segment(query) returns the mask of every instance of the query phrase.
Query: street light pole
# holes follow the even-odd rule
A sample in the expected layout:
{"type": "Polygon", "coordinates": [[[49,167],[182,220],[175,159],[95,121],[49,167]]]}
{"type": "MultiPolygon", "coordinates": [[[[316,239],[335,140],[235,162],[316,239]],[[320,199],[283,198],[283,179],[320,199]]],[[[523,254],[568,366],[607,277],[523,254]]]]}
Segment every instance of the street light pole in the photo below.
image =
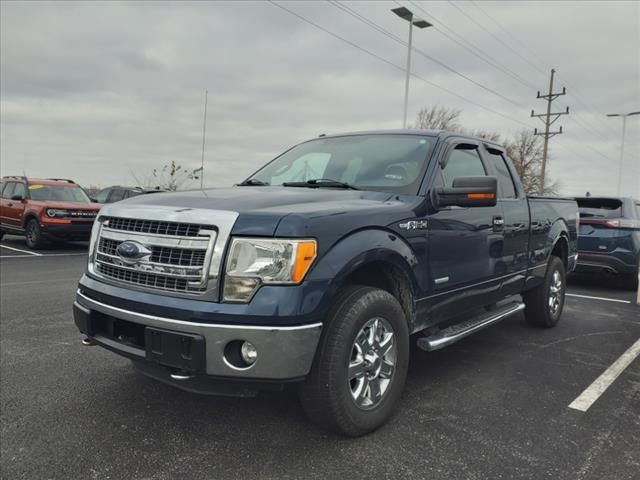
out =
{"type": "Polygon", "coordinates": [[[433,25],[422,19],[415,17],[413,13],[408,9],[404,7],[400,7],[390,10],[394,13],[409,23],[409,35],[408,42],[407,61],[405,87],[403,117],[403,128],[406,128],[407,124],[408,97],[409,91],[409,85],[411,73],[411,62],[412,40],[412,30],[413,26],[423,29],[433,25]]]}
{"type": "Polygon", "coordinates": [[[608,114],[607,117],[622,117],[623,119],[622,137],[620,151],[621,149],[620,158],[619,173],[617,193],[619,195],[621,195],[622,183],[622,174],[624,162],[624,153],[625,141],[626,125],[627,117],[636,115],[640,115],[640,111],[636,111],[625,114],[608,114]]]}

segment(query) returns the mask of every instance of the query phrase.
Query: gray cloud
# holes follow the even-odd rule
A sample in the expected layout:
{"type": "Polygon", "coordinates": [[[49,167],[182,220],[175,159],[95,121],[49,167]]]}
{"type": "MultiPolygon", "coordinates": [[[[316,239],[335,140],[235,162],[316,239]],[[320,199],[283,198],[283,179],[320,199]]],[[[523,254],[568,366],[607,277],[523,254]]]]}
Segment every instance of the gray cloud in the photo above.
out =
{"type": "MultiPolygon", "coordinates": [[[[397,127],[401,122],[404,73],[340,41],[266,2],[120,3],[71,3],[1,2],[0,7],[0,155],[2,175],[25,171],[34,176],[69,176],[86,185],[132,184],[131,169],[141,178],[171,159],[195,168],[200,162],[204,89],[209,90],[206,166],[206,183],[215,187],[237,182],[280,151],[297,142],[320,133],[397,127]]],[[[638,3],[586,2],[483,2],[479,5],[538,54],[545,66],[558,68],[559,86],[566,85],[569,95],[558,100],[557,109],[569,104],[574,114],[561,120],[566,133],[551,140],[551,174],[562,183],[564,193],[614,193],[617,183],[621,121],[604,117],[605,113],[640,109],[640,7],[638,3]]],[[[532,107],[541,112],[545,105],[535,98],[535,91],[484,63],[433,29],[415,32],[415,46],[524,106],[518,108],[414,54],[415,74],[531,126],[541,126],[528,116],[532,107]]],[[[286,2],[287,7],[398,65],[404,65],[406,51],[398,44],[326,2],[286,2]]],[[[544,91],[549,80],[446,2],[427,2],[419,5],[492,57],[544,91]]],[[[412,79],[410,119],[422,105],[440,104],[462,109],[464,125],[494,130],[510,135],[524,127],[466,102],[416,79],[412,79]]],[[[624,190],[640,197],[640,116],[628,121],[624,190]]],[[[394,2],[347,2],[350,7],[404,39],[407,25],[389,12],[394,2]]],[[[458,6],[537,65],[541,64],[518,43],[510,39],[471,3],[458,2],[458,6]]]]}

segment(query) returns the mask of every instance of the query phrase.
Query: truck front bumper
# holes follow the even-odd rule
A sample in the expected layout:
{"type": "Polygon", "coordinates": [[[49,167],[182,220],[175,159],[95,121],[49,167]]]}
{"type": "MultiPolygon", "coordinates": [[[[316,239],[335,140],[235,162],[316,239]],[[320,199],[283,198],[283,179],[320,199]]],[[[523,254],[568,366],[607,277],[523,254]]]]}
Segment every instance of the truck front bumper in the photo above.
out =
{"type": "Polygon", "coordinates": [[[321,323],[293,326],[268,326],[198,323],[135,312],[107,304],[88,297],[78,290],[73,310],[76,325],[92,342],[131,359],[146,374],[167,382],[188,390],[204,391],[200,386],[206,377],[216,381],[222,378],[253,381],[289,381],[303,378],[310,370],[321,333],[321,323]],[[251,342],[257,351],[257,359],[252,365],[239,367],[233,351],[244,341],[251,342]]]}

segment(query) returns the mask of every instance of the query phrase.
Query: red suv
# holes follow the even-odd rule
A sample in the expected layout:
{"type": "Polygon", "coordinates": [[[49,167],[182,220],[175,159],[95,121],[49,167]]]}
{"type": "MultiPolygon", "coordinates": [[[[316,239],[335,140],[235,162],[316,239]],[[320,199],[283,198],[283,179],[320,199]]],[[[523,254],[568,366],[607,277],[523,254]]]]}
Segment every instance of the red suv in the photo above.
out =
{"type": "Polygon", "coordinates": [[[0,238],[6,233],[25,234],[28,247],[35,249],[43,247],[46,240],[58,241],[81,240],[88,240],[93,222],[102,205],[93,203],[81,187],[71,180],[63,179],[29,179],[25,177],[11,176],[0,179],[0,238]]]}

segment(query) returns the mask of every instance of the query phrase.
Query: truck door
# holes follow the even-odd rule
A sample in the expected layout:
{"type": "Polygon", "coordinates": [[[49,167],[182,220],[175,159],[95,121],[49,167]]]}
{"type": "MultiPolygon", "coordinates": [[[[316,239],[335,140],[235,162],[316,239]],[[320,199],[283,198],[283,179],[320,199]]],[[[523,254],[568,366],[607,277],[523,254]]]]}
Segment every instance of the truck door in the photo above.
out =
{"type": "Polygon", "coordinates": [[[530,225],[530,215],[526,195],[520,186],[513,178],[517,178],[517,173],[513,171],[503,151],[490,145],[485,145],[483,153],[498,182],[498,203],[502,210],[502,219],[504,227],[504,238],[501,258],[497,265],[497,272],[504,277],[502,281],[502,289],[504,296],[513,295],[521,292],[524,286],[528,261],[528,249],[530,225]]]}
{"type": "MultiPolygon", "coordinates": [[[[427,310],[432,318],[440,320],[495,302],[499,298],[500,274],[499,264],[502,255],[503,227],[500,223],[502,212],[500,205],[492,207],[476,207],[472,208],[446,207],[440,209],[429,216],[429,236],[428,243],[431,292],[427,298],[427,310]]],[[[487,176],[489,171],[479,152],[481,145],[468,139],[450,142],[442,155],[437,168],[432,189],[440,186],[451,187],[455,178],[462,177],[487,176]]]]}

